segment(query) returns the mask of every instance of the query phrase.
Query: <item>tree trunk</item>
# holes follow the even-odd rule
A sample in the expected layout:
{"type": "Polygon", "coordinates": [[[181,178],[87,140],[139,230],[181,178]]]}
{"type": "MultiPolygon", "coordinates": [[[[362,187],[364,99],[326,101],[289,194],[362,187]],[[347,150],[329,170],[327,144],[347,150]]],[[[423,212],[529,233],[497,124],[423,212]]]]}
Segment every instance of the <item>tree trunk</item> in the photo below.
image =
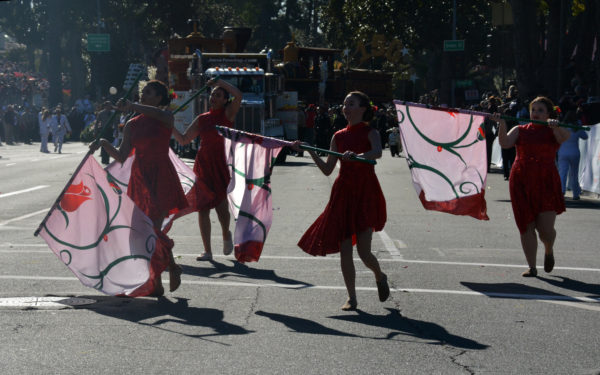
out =
{"type": "Polygon", "coordinates": [[[55,0],[52,7],[51,5],[48,9],[49,29],[46,47],[48,52],[48,65],[47,69],[48,73],[49,89],[49,105],[54,106],[62,102],[62,88],[61,65],[61,55],[62,55],[60,39],[63,20],[61,18],[62,4],[63,0],[55,0]]]}
{"type": "Polygon", "coordinates": [[[86,72],[83,59],[82,58],[82,50],[81,35],[77,32],[70,32],[68,35],[67,47],[68,46],[70,64],[71,86],[72,91],[71,94],[71,99],[74,100],[84,97],[84,94],[86,82],[86,72]]]}
{"type": "MultiPolygon", "coordinates": [[[[546,37],[542,44],[546,46],[546,50],[543,58],[543,62],[541,74],[541,78],[544,89],[544,94],[550,96],[554,96],[558,94],[560,71],[562,68],[559,58],[562,47],[561,43],[564,43],[564,37],[561,42],[561,34],[564,34],[564,28],[561,28],[561,11],[567,12],[567,9],[561,9],[561,3],[566,2],[562,0],[547,1],[549,8],[549,13],[546,25],[546,37]]],[[[556,100],[560,99],[556,96],[556,100]]]]}
{"type": "Polygon", "coordinates": [[[597,32],[599,24],[598,24],[596,15],[597,11],[597,5],[596,1],[588,1],[586,4],[586,9],[583,15],[583,22],[577,42],[577,51],[575,57],[575,65],[581,73],[583,80],[582,84],[587,84],[593,80],[592,67],[592,55],[595,41],[597,41],[597,32]]]}
{"type": "Polygon", "coordinates": [[[540,51],[538,26],[536,22],[537,18],[537,9],[534,1],[509,0],[512,10],[515,30],[513,39],[514,49],[515,67],[517,74],[517,81],[519,92],[526,97],[530,97],[538,94],[538,81],[536,77],[536,72],[539,67],[540,61],[540,51]]]}

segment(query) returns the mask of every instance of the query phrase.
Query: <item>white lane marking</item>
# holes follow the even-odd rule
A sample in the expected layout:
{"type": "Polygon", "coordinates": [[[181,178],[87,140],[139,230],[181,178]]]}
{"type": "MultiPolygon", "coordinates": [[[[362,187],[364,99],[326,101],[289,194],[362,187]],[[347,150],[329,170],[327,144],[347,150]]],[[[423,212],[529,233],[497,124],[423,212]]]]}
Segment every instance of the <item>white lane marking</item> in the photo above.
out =
{"type": "MultiPolygon", "coordinates": [[[[523,299],[529,300],[552,301],[561,301],[595,303],[600,303],[600,298],[572,296],[551,294],[530,294],[487,292],[483,292],[460,290],[432,289],[399,288],[390,288],[390,292],[405,293],[448,294],[454,295],[477,296],[484,296],[498,298],[523,299]]],[[[181,280],[182,284],[213,286],[226,286],[262,288],[305,289],[330,290],[346,290],[345,286],[310,285],[300,284],[264,283],[238,282],[203,280],[181,280]]],[[[33,280],[37,281],[41,280],[54,281],[79,281],[74,277],[38,276],[0,275],[0,280],[33,280]]],[[[364,291],[376,291],[377,289],[373,287],[356,287],[357,290],[364,291]]],[[[163,284],[168,284],[169,280],[163,278],[163,284]]]]}
{"type": "Polygon", "coordinates": [[[561,301],[543,301],[543,302],[572,307],[588,310],[595,311],[600,311],[600,306],[596,306],[587,304],[582,304],[577,302],[561,301]]]}
{"type": "Polygon", "coordinates": [[[50,210],[47,208],[42,210],[41,210],[18,217],[0,222],[0,226],[5,226],[5,225],[13,222],[18,221],[34,216],[39,215],[43,213],[46,213],[50,210]]]}
{"type": "Polygon", "coordinates": [[[0,243],[0,247],[43,247],[47,247],[47,244],[44,243],[28,244],[12,243],[6,242],[4,243],[0,243]]]}
{"type": "MultiPolygon", "coordinates": [[[[526,266],[522,264],[493,264],[487,263],[465,262],[434,261],[422,260],[390,259],[378,259],[379,262],[402,263],[427,264],[438,265],[470,266],[481,267],[490,267],[511,268],[524,269],[526,266]]],[[[293,260],[316,261],[332,261],[339,262],[339,256],[329,255],[327,257],[307,256],[276,256],[262,255],[259,259],[264,260],[268,259],[273,260],[293,260]]],[[[600,272],[600,268],[568,267],[554,266],[555,270],[585,271],[594,272],[600,272]]],[[[0,247],[12,246],[17,247],[45,247],[48,245],[42,244],[9,244],[3,243],[0,247]]],[[[191,257],[195,258],[199,255],[195,253],[174,253],[174,257],[191,257]]],[[[43,253],[54,254],[50,251],[29,250],[23,249],[18,252],[25,253],[43,253]]],[[[231,256],[213,254],[213,258],[236,260],[231,256]]],[[[10,253],[15,252],[12,250],[0,250],[0,253],[10,253]]],[[[354,261],[360,261],[360,258],[354,257],[354,261]]]]}
{"type": "Polygon", "coordinates": [[[399,249],[402,249],[407,248],[406,242],[405,244],[402,240],[393,240],[394,245],[399,249]]]}
{"type": "Polygon", "coordinates": [[[380,230],[382,231],[377,232],[384,245],[386,249],[390,254],[393,260],[394,259],[403,259],[402,255],[398,249],[394,244],[394,243],[384,230],[380,230]]]}
{"type": "Polygon", "coordinates": [[[9,166],[17,165],[16,164],[18,163],[11,163],[4,165],[8,167],[9,166]]]}
{"type": "Polygon", "coordinates": [[[10,196],[16,195],[33,191],[49,187],[49,185],[41,185],[30,188],[18,191],[11,192],[3,194],[0,193],[0,198],[4,198],[10,196]]]}

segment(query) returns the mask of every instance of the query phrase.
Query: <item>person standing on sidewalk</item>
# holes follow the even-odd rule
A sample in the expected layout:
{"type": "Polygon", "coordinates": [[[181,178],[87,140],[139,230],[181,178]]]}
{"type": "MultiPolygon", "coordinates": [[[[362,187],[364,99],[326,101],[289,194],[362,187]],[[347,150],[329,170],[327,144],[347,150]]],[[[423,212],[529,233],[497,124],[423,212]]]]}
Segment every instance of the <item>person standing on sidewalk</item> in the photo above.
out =
{"type": "Polygon", "coordinates": [[[39,129],[41,141],[40,152],[45,153],[49,153],[48,146],[48,139],[51,127],[51,123],[53,119],[48,109],[43,108],[41,112],[39,113],[38,118],[39,129]]]}

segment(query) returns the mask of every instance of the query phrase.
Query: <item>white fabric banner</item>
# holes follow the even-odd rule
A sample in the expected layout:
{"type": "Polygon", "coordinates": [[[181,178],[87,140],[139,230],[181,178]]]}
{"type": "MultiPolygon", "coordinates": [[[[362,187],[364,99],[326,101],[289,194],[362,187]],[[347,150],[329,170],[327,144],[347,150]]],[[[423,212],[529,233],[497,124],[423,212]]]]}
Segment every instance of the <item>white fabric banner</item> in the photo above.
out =
{"type": "Polygon", "coordinates": [[[579,139],[579,147],[581,155],[579,169],[579,181],[580,185],[583,190],[600,194],[600,131],[597,125],[591,127],[591,129],[588,133],[588,139],[586,140],[579,139]]]}

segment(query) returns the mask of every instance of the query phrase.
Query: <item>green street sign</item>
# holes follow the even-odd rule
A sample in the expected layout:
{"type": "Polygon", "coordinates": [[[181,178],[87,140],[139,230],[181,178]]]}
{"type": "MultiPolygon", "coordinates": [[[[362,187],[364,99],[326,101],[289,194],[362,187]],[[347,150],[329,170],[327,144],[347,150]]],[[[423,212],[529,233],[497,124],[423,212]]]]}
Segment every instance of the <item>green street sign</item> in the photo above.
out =
{"type": "Polygon", "coordinates": [[[456,80],[456,87],[459,88],[463,88],[473,86],[473,81],[471,80],[456,80]]]}
{"type": "Polygon", "coordinates": [[[110,34],[87,34],[87,48],[88,52],[110,52],[110,34]]]}
{"type": "Polygon", "coordinates": [[[463,40],[444,40],[443,51],[452,52],[460,51],[464,51],[464,47],[465,41],[463,40]]]}

